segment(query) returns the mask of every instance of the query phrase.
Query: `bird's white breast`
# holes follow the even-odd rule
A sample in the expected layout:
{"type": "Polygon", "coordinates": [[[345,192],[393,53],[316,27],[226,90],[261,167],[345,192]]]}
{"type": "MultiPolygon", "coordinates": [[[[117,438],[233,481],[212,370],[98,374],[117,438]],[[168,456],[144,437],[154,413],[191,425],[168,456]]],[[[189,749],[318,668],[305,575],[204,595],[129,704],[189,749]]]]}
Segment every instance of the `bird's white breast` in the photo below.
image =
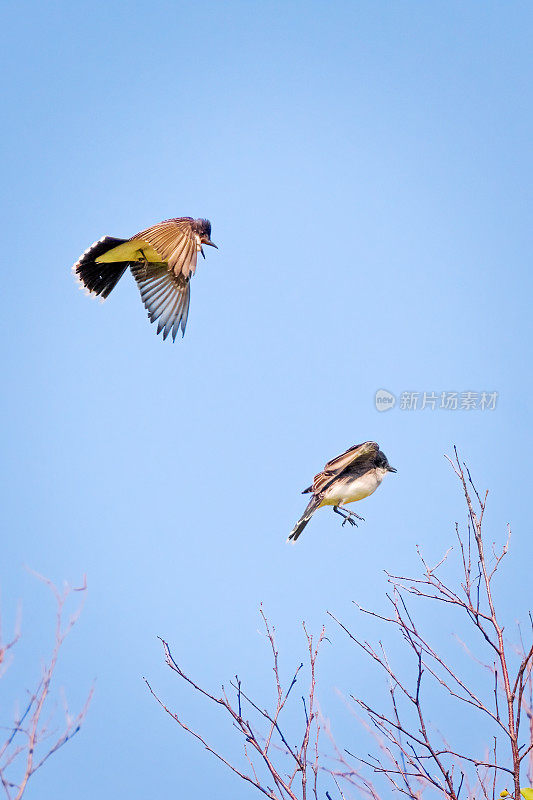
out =
{"type": "Polygon", "coordinates": [[[379,468],[370,470],[363,475],[350,481],[344,480],[340,480],[336,482],[327,490],[323,500],[323,504],[328,505],[339,505],[343,503],[348,503],[360,500],[372,494],[377,489],[381,482],[386,471],[379,468]]]}

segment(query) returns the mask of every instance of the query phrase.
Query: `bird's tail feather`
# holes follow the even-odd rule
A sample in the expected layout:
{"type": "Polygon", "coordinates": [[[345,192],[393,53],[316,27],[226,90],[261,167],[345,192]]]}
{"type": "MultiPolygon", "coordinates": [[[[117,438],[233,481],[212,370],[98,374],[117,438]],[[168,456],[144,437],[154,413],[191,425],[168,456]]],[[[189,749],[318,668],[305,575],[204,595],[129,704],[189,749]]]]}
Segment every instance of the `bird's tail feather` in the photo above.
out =
{"type": "Polygon", "coordinates": [[[294,527],[288,537],[287,542],[295,543],[298,538],[301,534],[313,514],[320,505],[320,500],[313,495],[303,514],[294,527]]]}
{"type": "Polygon", "coordinates": [[[110,250],[127,241],[128,240],[105,236],[93,244],[80,258],[73,267],[73,272],[82,286],[86,289],[87,292],[96,296],[101,296],[103,300],[109,295],[124,273],[130,262],[99,263],[95,260],[110,250]]]}

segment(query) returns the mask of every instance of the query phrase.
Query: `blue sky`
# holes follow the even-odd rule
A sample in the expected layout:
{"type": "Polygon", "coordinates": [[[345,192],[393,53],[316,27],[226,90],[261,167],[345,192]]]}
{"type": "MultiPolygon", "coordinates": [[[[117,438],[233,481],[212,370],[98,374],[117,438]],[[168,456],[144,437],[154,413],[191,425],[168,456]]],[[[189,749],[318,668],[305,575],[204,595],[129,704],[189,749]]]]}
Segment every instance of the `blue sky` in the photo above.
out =
{"type": "MultiPolygon", "coordinates": [[[[5,627],[23,601],[23,639],[12,689],[21,696],[52,636],[53,602],[24,564],[58,582],[88,580],[87,606],[65,649],[58,678],[75,708],[95,679],[95,698],[82,732],[36,776],[28,797],[149,798],[180,790],[186,795],[249,798],[250,792],[165,717],[141,682],[144,675],[215,743],[230,744],[228,729],[166,673],[156,636],[167,637],[184,667],[212,689],[236,673],[265,693],[270,673],[258,627],[260,602],[277,628],[280,650],[289,673],[305,652],[300,622],[318,632],[328,610],[354,621],[352,599],[383,608],[384,570],[416,572],[415,544],[436,558],[452,541],[454,520],[464,520],[461,494],[444,456],[457,443],[482,488],[489,487],[488,534],[499,541],[509,521],[514,532],[501,604],[512,622],[528,610],[532,550],[528,509],[531,395],[531,94],[533,13],[528,3],[463,2],[156,2],[8,2],[3,13],[5,195],[1,207],[4,235],[4,418],[3,543],[0,576],[5,627]],[[103,306],[81,294],[69,268],[91,242],[105,234],[126,237],[164,218],[185,215],[210,217],[219,251],[210,250],[193,280],[187,336],[173,345],[154,334],[129,274],[103,306]],[[377,440],[399,472],[358,508],[367,522],[348,531],[328,509],[319,510],[295,548],[284,542],[306,502],[299,493],[329,458],[367,438],[377,440]],[[380,387],[394,392],[498,391],[494,411],[375,410],[374,394],[380,387]]],[[[351,747],[369,748],[334,693],[375,689],[375,673],[328,623],[331,642],[320,676],[321,705],[351,747]]]]}

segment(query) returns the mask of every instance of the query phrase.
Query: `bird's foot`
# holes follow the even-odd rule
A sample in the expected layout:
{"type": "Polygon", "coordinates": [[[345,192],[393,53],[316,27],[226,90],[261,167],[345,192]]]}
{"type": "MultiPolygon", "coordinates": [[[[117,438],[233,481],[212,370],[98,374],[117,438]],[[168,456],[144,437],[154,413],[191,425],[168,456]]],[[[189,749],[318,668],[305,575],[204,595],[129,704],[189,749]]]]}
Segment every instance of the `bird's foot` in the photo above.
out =
{"type": "Polygon", "coordinates": [[[353,526],[357,526],[357,523],[350,517],[352,516],[346,516],[343,521],[342,524],[343,527],[347,522],[351,525],[353,526]]]}
{"type": "Polygon", "coordinates": [[[349,510],[344,507],[334,506],[333,511],[343,517],[342,527],[349,521],[349,524],[357,526],[357,524],[353,518],[354,517],[359,520],[364,521],[364,518],[354,512],[349,510]]]}
{"type": "Polygon", "coordinates": [[[342,508],[343,512],[351,517],[355,517],[357,519],[361,521],[365,521],[365,518],[359,515],[355,512],[346,508],[342,508]]]}

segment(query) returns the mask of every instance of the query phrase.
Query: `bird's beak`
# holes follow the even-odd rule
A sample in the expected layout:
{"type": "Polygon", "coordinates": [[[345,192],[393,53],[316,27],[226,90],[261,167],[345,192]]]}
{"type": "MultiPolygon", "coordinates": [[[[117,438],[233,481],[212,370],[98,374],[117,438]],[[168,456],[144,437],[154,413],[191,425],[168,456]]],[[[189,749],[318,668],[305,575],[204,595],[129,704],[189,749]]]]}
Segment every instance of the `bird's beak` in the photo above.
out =
{"type": "Polygon", "coordinates": [[[208,240],[209,241],[204,242],[204,244],[211,246],[217,249],[218,249],[218,246],[214,243],[212,241],[208,240]]]}
{"type": "Polygon", "coordinates": [[[397,469],[389,465],[387,468],[387,471],[394,473],[397,473],[397,469]]]}

